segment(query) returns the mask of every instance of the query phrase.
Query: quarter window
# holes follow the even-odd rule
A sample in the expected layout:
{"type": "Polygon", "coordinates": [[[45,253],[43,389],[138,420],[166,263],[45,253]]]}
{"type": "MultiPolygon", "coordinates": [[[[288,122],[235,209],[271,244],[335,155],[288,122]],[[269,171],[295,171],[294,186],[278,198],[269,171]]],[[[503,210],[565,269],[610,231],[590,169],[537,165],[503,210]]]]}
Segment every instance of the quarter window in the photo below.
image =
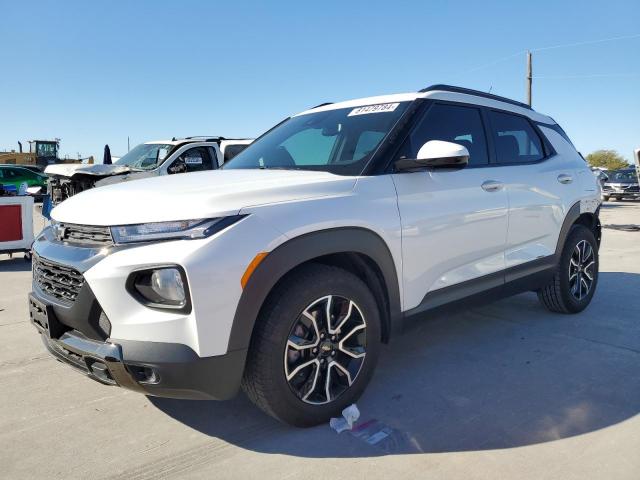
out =
{"type": "Polygon", "coordinates": [[[244,150],[246,147],[247,149],[248,144],[230,144],[226,146],[224,154],[224,162],[228,161],[244,150]]]}
{"type": "Polygon", "coordinates": [[[519,116],[495,111],[489,111],[493,132],[493,138],[496,152],[497,162],[506,164],[515,163],[525,163],[538,161],[544,158],[543,148],[539,137],[527,119],[519,116]]]}
{"type": "Polygon", "coordinates": [[[470,154],[469,165],[488,165],[488,152],[484,128],[480,111],[472,107],[438,104],[434,104],[427,112],[425,116],[409,136],[401,149],[400,157],[409,158],[416,158],[419,150],[426,142],[433,140],[441,140],[455,143],[466,147],[470,154]]]}

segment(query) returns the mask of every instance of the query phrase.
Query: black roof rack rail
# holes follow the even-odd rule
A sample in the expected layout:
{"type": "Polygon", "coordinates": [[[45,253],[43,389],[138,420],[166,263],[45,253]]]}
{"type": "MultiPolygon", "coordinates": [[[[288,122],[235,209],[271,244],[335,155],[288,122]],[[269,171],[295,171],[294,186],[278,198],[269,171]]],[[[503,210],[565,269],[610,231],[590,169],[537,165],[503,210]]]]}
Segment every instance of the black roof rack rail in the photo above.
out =
{"type": "Polygon", "coordinates": [[[310,108],[309,109],[309,110],[317,108],[324,106],[333,104],[335,102],[326,102],[314,106],[310,108]]]}
{"type": "Polygon", "coordinates": [[[178,141],[185,140],[185,141],[192,140],[197,140],[214,142],[217,141],[226,140],[226,138],[225,137],[217,136],[195,136],[181,137],[177,137],[173,136],[172,141],[178,141]]]}
{"type": "Polygon", "coordinates": [[[454,86],[443,84],[435,84],[437,85],[432,85],[419,91],[420,93],[439,90],[443,91],[473,95],[507,103],[521,107],[529,110],[533,110],[532,107],[524,103],[505,97],[467,88],[454,86]]]}
{"type": "Polygon", "coordinates": [[[225,140],[225,137],[219,136],[189,136],[183,138],[188,140],[199,139],[207,139],[204,141],[214,141],[225,140]]]}

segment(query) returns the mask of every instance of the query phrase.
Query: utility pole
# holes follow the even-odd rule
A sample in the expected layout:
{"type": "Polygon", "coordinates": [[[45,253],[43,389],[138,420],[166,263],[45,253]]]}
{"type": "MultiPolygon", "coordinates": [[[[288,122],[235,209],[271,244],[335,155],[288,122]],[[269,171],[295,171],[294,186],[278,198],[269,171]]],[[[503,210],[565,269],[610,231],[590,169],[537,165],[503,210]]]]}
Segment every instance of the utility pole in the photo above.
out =
{"type": "Polygon", "coordinates": [[[530,51],[527,51],[527,73],[526,80],[527,100],[527,104],[532,107],[532,55],[530,51]]]}
{"type": "Polygon", "coordinates": [[[129,150],[127,150],[129,153],[130,149],[130,139],[128,135],[127,140],[127,149],[129,150]]]}

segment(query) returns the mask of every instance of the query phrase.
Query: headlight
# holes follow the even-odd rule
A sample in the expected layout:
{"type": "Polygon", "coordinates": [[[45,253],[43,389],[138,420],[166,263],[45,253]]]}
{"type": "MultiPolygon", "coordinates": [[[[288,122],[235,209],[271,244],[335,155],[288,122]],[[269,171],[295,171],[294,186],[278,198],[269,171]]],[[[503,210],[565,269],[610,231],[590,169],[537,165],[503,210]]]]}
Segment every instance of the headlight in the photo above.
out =
{"type": "Polygon", "coordinates": [[[152,241],[174,239],[195,239],[208,237],[234,223],[244,217],[244,215],[238,215],[226,217],[209,219],[187,220],[116,226],[111,227],[111,232],[114,242],[118,244],[127,243],[152,241]]]}

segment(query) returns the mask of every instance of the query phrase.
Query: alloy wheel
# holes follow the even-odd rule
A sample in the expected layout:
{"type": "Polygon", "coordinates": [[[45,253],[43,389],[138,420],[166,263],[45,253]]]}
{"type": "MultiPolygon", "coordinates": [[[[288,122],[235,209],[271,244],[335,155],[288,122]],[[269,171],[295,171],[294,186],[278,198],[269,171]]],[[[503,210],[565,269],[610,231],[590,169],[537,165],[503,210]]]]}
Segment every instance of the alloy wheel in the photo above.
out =
{"type": "Polygon", "coordinates": [[[580,301],[589,294],[593,285],[596,273],[595,270],[595,255],[593,247],[585,240],[581,240],[573,250],[569,265],[569,288],[571,293],[574,298],[580,301]]]}
{"type": "Polygon", "coordinates": [[[284,354],[284,371],[287,382],[298,398],[306,403],[318,405],[331,402],[350,387],[356,379],[364,364],[366,353],[366,322],[361,310],[353,300],[337,295],[328,295],[311,302],[298,317],[290,332],[284,354]]]}

